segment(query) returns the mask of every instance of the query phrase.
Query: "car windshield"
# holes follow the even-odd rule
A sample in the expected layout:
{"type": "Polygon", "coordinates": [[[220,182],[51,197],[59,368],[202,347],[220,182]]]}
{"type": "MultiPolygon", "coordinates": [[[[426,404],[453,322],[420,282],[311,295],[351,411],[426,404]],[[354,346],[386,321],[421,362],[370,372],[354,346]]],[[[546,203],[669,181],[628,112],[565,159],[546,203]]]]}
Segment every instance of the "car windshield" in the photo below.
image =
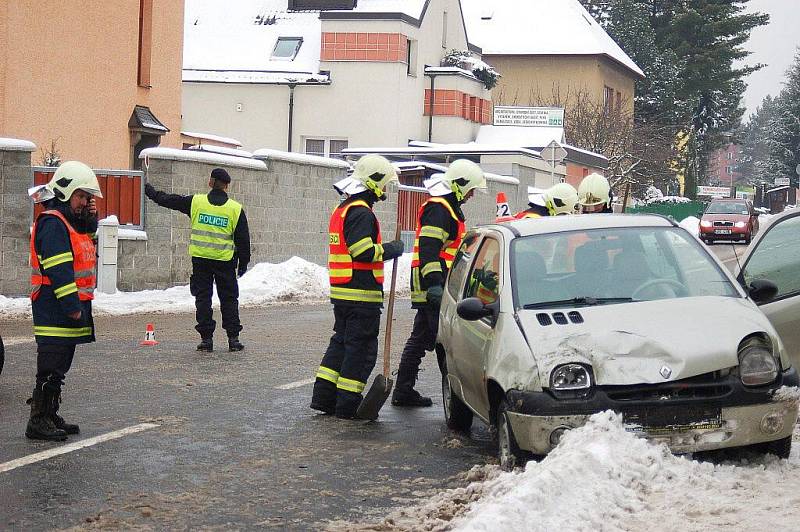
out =
{"type": "Polygon", "coordinates": [[[684,230],[672,227],[627,228],[597,229],[515,238],[511,245],[512,285],[517,306],[523,308],[537,308],[615,304],[637,301],[702,296],[720,296],[739,297],[739,293],[702,246],[684,230]]]}
{"type": "Polygon", "coordinates": [[[747,215],[749,212],[746,203],[732,202],[712,202],[708,207],[705,214],[728,214],[747,215]]]}

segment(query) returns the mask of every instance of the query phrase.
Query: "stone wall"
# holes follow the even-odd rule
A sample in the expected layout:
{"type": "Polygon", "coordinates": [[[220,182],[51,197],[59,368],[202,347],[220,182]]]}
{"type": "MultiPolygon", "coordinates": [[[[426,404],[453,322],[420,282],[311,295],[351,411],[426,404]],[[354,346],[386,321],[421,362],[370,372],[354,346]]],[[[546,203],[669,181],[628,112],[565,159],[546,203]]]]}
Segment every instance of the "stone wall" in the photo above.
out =
{"type": "Polygon", "coordinates": [[[32,222],[32,213],[31,202],[26,190],[32,185],[31,153],[36,147],[30,142],[11,139],[0,139],[0,218],[0,294],[7,296],[28,295],[30,279],[29,256],[30,226],[32,222]]]}

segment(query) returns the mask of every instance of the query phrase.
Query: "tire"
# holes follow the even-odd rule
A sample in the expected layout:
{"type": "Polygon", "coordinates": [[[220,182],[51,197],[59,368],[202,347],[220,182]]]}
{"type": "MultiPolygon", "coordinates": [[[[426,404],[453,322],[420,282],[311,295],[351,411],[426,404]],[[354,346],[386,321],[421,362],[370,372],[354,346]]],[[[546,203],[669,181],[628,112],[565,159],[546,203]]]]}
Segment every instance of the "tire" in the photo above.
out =
{"type": "Polygon", "coordinates": [[[498,407],[495,419],[493,432],[496,436],[498,458],[502,469],[506,471],[511,471],[517,467],[524,467],[527,462],[532,458],[531,454],[520,449],[514,436],[507,412],[509,409],[508,401],[504,398],[498,407]]]}
{"type": "Polygon", "coordinates": [[[792,442],[792,437],[791,435],[784,438],[774,441],[761,443],[754,446],[756,451],[765,454],[772,454],[782,459],[789,459],[792,442]]]}
{"type": "Polygon", "coordinates": [[[445,367],[442,376],[442,388],[443,404],[446,423],[448,428],[462,432],[469,432],[473,421],[473,412],[453,393],[449,383],[448,375],[445,367]]]}

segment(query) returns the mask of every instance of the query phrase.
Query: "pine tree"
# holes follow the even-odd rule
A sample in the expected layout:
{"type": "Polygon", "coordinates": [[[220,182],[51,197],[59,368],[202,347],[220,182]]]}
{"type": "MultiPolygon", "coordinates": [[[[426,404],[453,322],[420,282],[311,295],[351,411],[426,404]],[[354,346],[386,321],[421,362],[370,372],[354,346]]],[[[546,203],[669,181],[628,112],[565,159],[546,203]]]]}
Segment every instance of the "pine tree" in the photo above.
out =
{"type": "Polygon", "coordinates": [[[789,177],[793,186],[798,186],[798,175],[796,171],[797,167],[800,162],[800,51],[795,56],[793,63],[787,72],[784,88],[777,99],[775,115],[770,122],[771,132],[768,142],[770,156],[767,165],[767,170],[774,177],[789,177]]]}
{"type": "Polygon", "coordinates": [[[750,184],[755,185],[771,182],[771,177],[768,171],[770,164],[770,146],[773,135],[774,121],[778,112],[778,100],[768,95],[762,102],[761,106],[750,116],[748,122],[737,135],[742,150],[738,170],[750,184]]]}

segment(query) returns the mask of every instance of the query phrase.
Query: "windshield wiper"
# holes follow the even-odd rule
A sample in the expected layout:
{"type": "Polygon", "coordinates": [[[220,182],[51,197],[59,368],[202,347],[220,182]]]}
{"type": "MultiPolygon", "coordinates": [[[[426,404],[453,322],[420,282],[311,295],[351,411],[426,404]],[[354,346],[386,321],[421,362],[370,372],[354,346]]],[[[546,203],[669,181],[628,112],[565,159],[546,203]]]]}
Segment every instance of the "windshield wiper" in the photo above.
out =
{"type": "Polygon", "coordinates": [[[527,310],[532,309],[546,308],[562,306],[593,306],[608,303],[615,303],[630,302],[634,300],[629,297],[576,297],[576,298],[535,303],[527,304],[522,307],[527,310]]]}

